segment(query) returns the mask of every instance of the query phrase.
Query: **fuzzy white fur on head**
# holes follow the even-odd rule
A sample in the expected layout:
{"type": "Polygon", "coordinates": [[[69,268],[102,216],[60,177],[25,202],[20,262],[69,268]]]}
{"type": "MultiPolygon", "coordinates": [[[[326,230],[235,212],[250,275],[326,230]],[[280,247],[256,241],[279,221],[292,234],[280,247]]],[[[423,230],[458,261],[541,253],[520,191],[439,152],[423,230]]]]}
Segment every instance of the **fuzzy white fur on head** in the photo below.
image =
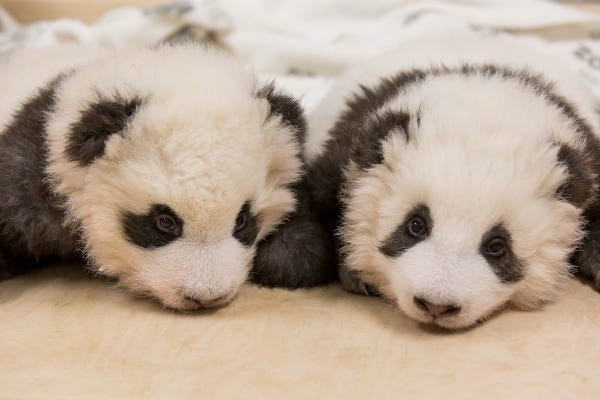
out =
{"type": "Polygon", "coordinates": [[[557,190],[567,176],[567,168],[556,160],[560,145],[565,143],[579,150],[581,144],[574,134],[576,128],[553,106],[532,90],[524,90],[520,82],[479,76],[458,75],[429,78],[386,103],[377,113],[398,109],[412,116],[407,135],[391,134],[382,142],[383,162],[365,170],[353,164],[346,170],[345,211],[343,224],[339,232],[343,239],[346,264],[414,319],[450,328],[457,328],[472,325],[507,303],[526,308],[532,308],[552,299],[569,273],[568,259],[580,236],[580,209],[557,197],[557,190]],[[513,250],[522,267],[522,279],[511,283],[501,282],[480,251],[483,234],[500,223],[510,233],[513,250]],[[402,224],[410,211],[419,204],[428,207],[432,222],[431,235],[393,258],[381,252],[382,243],[402,224]],[[415,297],[423,298],[432,303],[460,307],[460,313],[434,318],[416,305],[415,297]]]}
{"type": "Polygon", "coordinates": [[[181,309],[192,309],[198,304],[219,304],[230,300],[247,277],[254,252],[254,245],[244,246],[232,236],[237,214],[247,201],[260,224],[256,241],[268,234],[294,206],[295,199],[288,185],[297,178],[300,169],[299,150],[292,127],[284,125],[278,117],[269,118],[269,104],[265,99],[257,98],[257,84],[253,75],[227,56],[190,46],[151,50],[124,50],[83,66],[64,79],[57,88],[55,109],[49,119],[47,132],[50,154],[47,170],[57,191],[67,199],[68,217],[80,226],[86,252],[93,264],[104,274],[117,277],[131,289],[156,297],[166,306],[181,309]],[[90,104],[103,99],[139,99],[140,104],[123,130],[107,139],[103,155],[87,166],[66,157],[70,130],[90,104]],[[168,205],[183,221],[183,231],[180,238],[163,246],[149,249],[134,245],[123,233],[122,213],[145,214],[154,203],[168,205]]]}

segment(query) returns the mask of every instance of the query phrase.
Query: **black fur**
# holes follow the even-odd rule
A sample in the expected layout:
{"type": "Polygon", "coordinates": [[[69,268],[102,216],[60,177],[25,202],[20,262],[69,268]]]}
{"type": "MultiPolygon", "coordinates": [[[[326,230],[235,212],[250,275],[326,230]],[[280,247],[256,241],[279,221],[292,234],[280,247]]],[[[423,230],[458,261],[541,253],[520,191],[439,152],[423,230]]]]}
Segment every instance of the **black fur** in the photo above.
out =
{"type": "Polygon", "coordinates": [[[584,277],[591,279],[596,290],[600,291],[600,204],[596,203],[595,205],[587,210],[584,215],[586,222],[585,229],[587,233],[585,239],[574,253],[571,261],[576,267],[579,274],[584,277]]]}
{"type": "Polygon", "coordinates": [[[66,259],[75,257],[77,234],[63,225],[64,214],[62,206],[63,202],[52,190],[45,172],[47,149],[44,134],[48,113],[52,112],[55,102],[55,90],[62,77],[57,77],[26,102],[22,106],[14,115],[11,122],[0,135],[0,203],[0,279],[24,272],[42,263],[57,259],[66,259]]]}
{"type": "Polygon", "coordinates": [[[410,121],[410,115],[406,112],[389,110],[380,115],[374,116],[372,121],[365,125],[360,134],[361,137],[367,137],[371,140],[361,140],[361,146],[357,146],[353,149],[354,153],[349,157],[362,169],[366,169],[372,166],[383,162],[382,141],[392,134],[402,134],[408,142],[409,138],[408,125],[410,121]]]}
{"type": "Polygon", "coordinates": [[[565,144],[562,144],[558,153],[558,160],[566,166],[568,171],[568,176],[565,182],[562,183],[557,190],[557,196],[562,199],[580,208],[584,207],[594,195],[593,165],[588,159],[586,155],[565,144]]]}
{"type": "Polygon", "coordinates": [[[134,244],[142,248],[151,249],[164,246],[176,240],[182,235],[184,222],[169,206],[162,204],[154,204],[146,214],[136,214],[128,211],[122,212],[122,225],[125,238],[134,244]],[[175,223],[174,229],[170,232],[166,232],[162,231],[157,228],[157,219],[162,215],[166,215],[172,218],[175,223]]]}
{"type": "Polygon", "coordinates": [[[66,150],[67,157],[72,161],[77,162],[82,166],[87,166],[104,154],[106,142],[111,135],[121,133],[126,127],[128,123],[142,104],[142,99],[138,97],[126,99],[117,94],[112,99],[102,98],[91,104],[82,112],[80,120],[74,123],[70,128],[68,143],[66,150]]]}
{"type": "Polygon", "coordinates": [[[600,186],[600,142],[595,135],[589,135],[586,139],[586,145],[591,163],[591,167],[596,177],[595,181],[596,189],[592,202],[587,207],[584,213],[584,226],[583,228],[586,233],[584,238],[572,256],[572,263],[576,266],[579,273],[584,277],[592,280],[596,290],[600,291],[600,198],[597,190],[600,186]]]}
{"type": "Polygon", "coordinates": [[[510,234],[505,227],[500,224],[498,224],[483,235],[480,246],[480,252],[502,283],[514,283],[520,281],[523,277],[523,268],[522,264],[518,258],[514,253],[512,247],[512,243],[510,234]],[[503,255],[499,257],[495,257],[489,256],[485,250],[485,247],[488,242],[494,238],[498,238],[502,239],[505,245],[505,250],[503,255]]]}
{"type": "Polygon", "coordinates": [[[259,284],[270,287],[280,286],[289,288],[308,287],[322,285],[334,281],[336,277],[335,266],[335,252],[333,246],[333,238],[327,227],[317,219],[310,207],[310,199],[301,182],[296,187],[298,202],[297,210],[272,234],[259,243],[254,262],[253,281],[259,284]]]}
{"type": "Polygon", "coordinates": [[[258,90],[257,97],[266,99],[269,104],[268,120],[276,116],[280,118],[283,124],[293,129],[297,142],[304,145],[306,133],[306,121],[304,116],[303,109],[299,101],[281,92],[276,92],[274,84],[269,84],[258,90]]]}
{"type": "Polygon", "coordinates": [[[401,255],[407,250],[429,236],[433,227],[433,222],[428,207],[422,204],[419,204],[410,211],[402,222],[389,236],[382,244],[379,249],[382,253],[389,257],[397,257],[401,255]],[[425,223],[426,234],[421,237],[413,237],[408,232],[408,225],[410,220],[415,217],[420,217],[425,223]]]}
{"type": "Polygon", "coordinates": [[[238,219],[243,218],[244,222],[243,226],[239,229],[234,229],[233,233],[233,237],[235,238],[246,247],[252,246],[254,243],[258,234],[259,228],[258,217],[252,214],[250,208],[250,203],[246,202],[242,207],[238,214],[238,219]]]}

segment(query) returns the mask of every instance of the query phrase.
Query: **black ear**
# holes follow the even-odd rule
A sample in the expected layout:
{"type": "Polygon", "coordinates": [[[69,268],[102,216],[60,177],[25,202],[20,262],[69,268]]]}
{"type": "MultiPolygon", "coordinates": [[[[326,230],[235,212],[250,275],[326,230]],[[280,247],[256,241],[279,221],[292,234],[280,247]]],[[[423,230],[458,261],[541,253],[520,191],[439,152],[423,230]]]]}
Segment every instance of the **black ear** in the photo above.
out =
{"type": "Polygon", "coordinates": [[[402,134],[407,142],[409,139],[408,130],[408,126],[410,122],[410,115],[406,112],[395,110],[389,110],[376,116],[370,121],[358,132],[358,136],[355,140],[352,146],[353,150],[351,158],[357,165],[360,169],[366,169],[383,161],[383,155],[382,142],[388,137],[393,134],[402,134]]]}
{"type": "Polygon", "coordinates": [[[562,199],[580,208],[582,208],[591,202],[593,196],[595,191],[594,182],[594,174],[592,162],[584,152],[577,150],[566,144],[561,144],[558,154],[558,161],[566,167],[568,172],[568,176],[565,181],[561,184],[557,190],[557,196],[562,199]]]}
{"type": "Polygon", "coordinates": [[[93,161],[100,157],[104,154],[106,141],[114,134],[122,132],[142,103],[142,99],[138,97],[126,99],[119,95],[109,98],[102,98],[90,104],[82,111],[80,119],[71,125],[70,129],[66,154],[71,161],[77,162],[82,166],[90,165],[93,161]]]}
{"type": "Polygon", "coordinates": [[[303,109],[298,99],[293,98],[282,92],[276,91],[273,82],[257,90],[257,97],[266,99],[269,104],[269,110],[267,118],[279,117],[286,126],[293,128],[295,136],[299,143],[304,144],[306,133],[306,121],[304,115],[303,109]]]}

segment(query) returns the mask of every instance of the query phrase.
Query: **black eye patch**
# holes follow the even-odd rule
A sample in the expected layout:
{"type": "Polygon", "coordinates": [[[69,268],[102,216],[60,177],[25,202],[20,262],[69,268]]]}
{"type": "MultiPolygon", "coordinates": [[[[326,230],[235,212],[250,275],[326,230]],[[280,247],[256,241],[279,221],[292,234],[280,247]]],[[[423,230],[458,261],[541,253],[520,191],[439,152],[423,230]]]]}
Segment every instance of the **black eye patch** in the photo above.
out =
{"type": "Polygon", "coordinates": [[[490,266],[502,283],[513,283],[517,282],[523,278],[523,268],[521,262],[514,253],[512,247],[512,242],[510,234],[506,228],[502,225],[498,224],[485,233],[482,238],[480,248],[480,252],[487,261],[490,266]]]}
{"type": "Polygon", "coordinates": [[[233,237],[245,246],[249,247],[253,245],[258,234],[259,228],[258,220],[257,216],[253,215],[250,209],[250,203],[246,201],[241,208],[237,216],[233,230],[233,237]]]}
{"type": "Polygon", "coordinates": [[[150,249],[164,246],[172,242],[181,236],[183,231],[183,221],[169,206],[162,204],[154,204],[148,212],[144,214],[137,214],[130,212],[123,212],[122,217],[122,224],[125,237],[132,243],[140,247],[150,249]]]}
{"type": "Polygon", "coordinates": [[[433,226],[433,222],[430,213],[429,208],[423,204],[419,204],[412,209],[406,216],[402,223],[393,231],[378,249],[385,255],[391,257],[398,257],[411,247],[430,236],[433,226]]]}

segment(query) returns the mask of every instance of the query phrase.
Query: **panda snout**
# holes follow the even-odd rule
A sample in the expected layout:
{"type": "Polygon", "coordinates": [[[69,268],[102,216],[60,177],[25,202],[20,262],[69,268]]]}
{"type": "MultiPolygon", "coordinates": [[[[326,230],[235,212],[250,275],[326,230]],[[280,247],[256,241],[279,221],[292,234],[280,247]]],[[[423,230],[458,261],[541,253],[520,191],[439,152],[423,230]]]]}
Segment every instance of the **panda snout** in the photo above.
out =
{"type": "Polygon", "coordinates": [[[435,318],[440,318],[454,316],[459,314],[461,310],[461,307],[455,304],[437,304],[426,299],[424,297],[414,296],[413,301],[417,308],[435,318]]]}
{"type": "Polygon", "coordinates": [[[228,293],[223,295],[208,299],[194,296],[186,295],[184,297],[185,302],[189,305],[188,309],[212,308],[217,307],[223,306],[228,304],[232,301],[235,296],[235,293],[228,293]]]}

